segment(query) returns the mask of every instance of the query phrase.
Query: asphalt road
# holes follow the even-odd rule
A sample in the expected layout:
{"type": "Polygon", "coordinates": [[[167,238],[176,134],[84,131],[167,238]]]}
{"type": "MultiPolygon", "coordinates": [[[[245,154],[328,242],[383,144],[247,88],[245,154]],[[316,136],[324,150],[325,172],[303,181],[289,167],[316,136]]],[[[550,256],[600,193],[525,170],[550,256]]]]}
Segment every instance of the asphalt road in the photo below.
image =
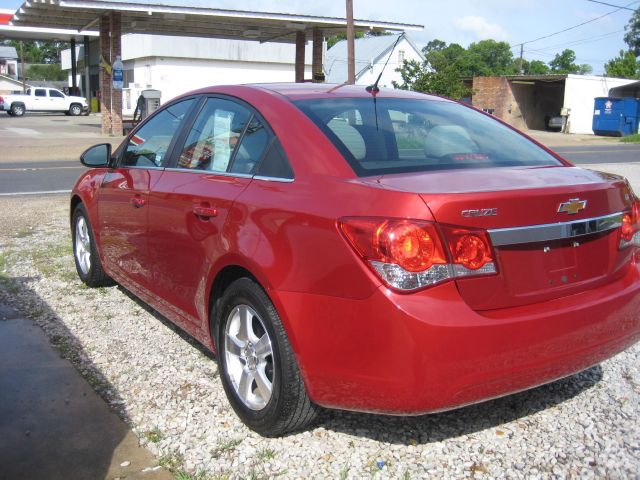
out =
{"type": "Polygon", "coordinates": [[[640,162],[640,144],[612,144],[608,145],[586,145],[558,147],[552,149],[568,160],[575,164],[587,166],[591,164],[612,163],[619,163],[640,162]]]}
{"type": "MultiPolygon", "coordinates": [[[[33,161],[3,162],[0,166],[0,195],[20,193],[70,191],[77,178],[86,169],[76,160],[49,160],[45,161],[33,161]]],[[[586,146],[559,147],[555,149],[559,154],[578,165],[610,164],[621,163],[640,162],[640,145],[629,145],[614,144],[598,146],[594,145],[586,146]]]]}
{"type": "Polygon", "coordinates": [[[27,161],[4,163],[0,164],[0,195],[37,193],[70,191],[79,175],[86,170],[77,159],[76,161],[37,161],[33,162],[27,161]]]}

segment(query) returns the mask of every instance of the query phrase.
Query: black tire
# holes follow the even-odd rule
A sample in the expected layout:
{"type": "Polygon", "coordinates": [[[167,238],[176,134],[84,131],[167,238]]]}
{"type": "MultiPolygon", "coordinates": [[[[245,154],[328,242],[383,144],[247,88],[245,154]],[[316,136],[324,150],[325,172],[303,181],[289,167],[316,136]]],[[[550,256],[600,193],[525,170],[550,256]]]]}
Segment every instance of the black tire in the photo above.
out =
{"type": "MultiPolygon", "coordinates": [[[[318,414],[319,408],[309,400],[295,357],[277,311],[263,289],[255,282],[248,278],[242,278],[235,281],[226,289],[216,305],[215,312],[215,320],[212,324],[212,331],[215,335],[221,378],[227,397],[236,413],[249,428],[266,437],[275,437],[306,428],[312,423],[318,414]],[[238,393],[227,364],[227,349],[225,339],[227,323],[232,321],[233,313],[246,306],[250,307],[260,318],[253,318],[254,325],[263,326],[271,342],[272,358],[270,370],[272,383],[271,396],[265,406],[259,409],[252,409],[247,406],[238,393]]],[[[258,384],[252,379],[250,389],[258,391],[258,384]]],[[[250,364],[245,360],[244,366],[248,368],[250,364]]]]}
{"type": "Polygon", "coordinates": [[[25,113],[25,106],[19,103],[15,103],[11,105],[11,109],[10,109],[12,116],[19,117],[23,116],[25,113]]]}
{"type": "Polygon", "coordinates": [[[73,213],[71,229],[74,261],[79,278],[89,287],[96,287],[109,286],[115,283],[103,270],[97,250],[91,224],[84,205],[80,203],[75,208],[73,213]],[[88,254],[89,261],[89,265],[83,264],[79,252],[82,249],[83,241],[78,239],[78,223],[83,221],[86,226],[86,234],[88,237],[88,248],[85,247],[88,254]]]}
{"type": "Polygon", "coordinates": [[[68,114],[72,116],[78,116],[82,114],[82,106],[79,104],[75,103],[70,105],[69,109],[68,114]]]}

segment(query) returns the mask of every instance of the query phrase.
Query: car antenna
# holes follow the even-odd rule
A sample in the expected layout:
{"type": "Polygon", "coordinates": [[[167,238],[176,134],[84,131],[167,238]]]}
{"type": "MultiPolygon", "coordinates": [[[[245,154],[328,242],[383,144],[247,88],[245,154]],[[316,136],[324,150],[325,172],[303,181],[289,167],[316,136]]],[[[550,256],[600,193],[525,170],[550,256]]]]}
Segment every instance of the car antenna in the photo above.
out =
{"type": "Polygon", "coordinates": [[[404,33],[400,33],[397,38],[393,45],[385,63],[383,67],[374,84],[370,85],[366,87],[366,91],[375,95],[379,92],[378,84],[381,78],[382,74],[383,74],[392,55],[399,41],[404,35],[404,33]]]}

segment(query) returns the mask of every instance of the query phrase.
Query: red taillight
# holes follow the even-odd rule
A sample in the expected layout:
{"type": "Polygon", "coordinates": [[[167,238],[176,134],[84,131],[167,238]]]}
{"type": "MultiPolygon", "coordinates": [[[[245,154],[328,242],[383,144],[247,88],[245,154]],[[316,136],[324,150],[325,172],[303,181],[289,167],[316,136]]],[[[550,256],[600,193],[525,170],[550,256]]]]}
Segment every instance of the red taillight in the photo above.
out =
{"type": "Polygon", "coordinates": [[[478,230],[471,231],[463,228],[445,226],[443,229],[452,257],[453,263],[460,265],[470,270],[478,270],[487,264],[493,262],[492,252],[489,240],[486,232],[478,230]]]}
{"type": "Polygon", "coordinates": [[[449,256],[435,224],[431,222],[403,219],[387,219],[352,217],[339,220],[339,228],[355,250],[367,263],[388,285],[401,290],[410,290],[432,285],[459,276],[490,274],[496,273],[489,241],[485,232],[448,227],[443,228],[449,248],[449,256]]]}
{"type": "Polygon", "coordinates": [[[631,212],[624,213],[621,220],[620,235],[620,248],[624,248],[633,244],[640,247],[640,201],[637,201],[633,204],[631,212]]]}

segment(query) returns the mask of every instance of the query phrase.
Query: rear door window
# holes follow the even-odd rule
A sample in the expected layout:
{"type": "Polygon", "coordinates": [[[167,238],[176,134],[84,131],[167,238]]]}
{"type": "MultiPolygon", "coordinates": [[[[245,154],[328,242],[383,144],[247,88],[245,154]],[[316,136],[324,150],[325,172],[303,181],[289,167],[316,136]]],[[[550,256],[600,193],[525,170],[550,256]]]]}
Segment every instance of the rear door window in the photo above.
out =
{"type": "Polygon", "coordinates": [[[46,97],[47,95],[46,90],[44,89],[35,89],[34,94],[34,96],[39,97],[46,97]]]}
{"type": "Polygon", "coordinates": [[[217,98],[210,98],[203,107],[191,129],[178,159],[178,168],[216,172],[227,172],[230,166],[232,158],[239,140],[251,118],[251,112],[243,106],[228,100],[217,98]]]}

